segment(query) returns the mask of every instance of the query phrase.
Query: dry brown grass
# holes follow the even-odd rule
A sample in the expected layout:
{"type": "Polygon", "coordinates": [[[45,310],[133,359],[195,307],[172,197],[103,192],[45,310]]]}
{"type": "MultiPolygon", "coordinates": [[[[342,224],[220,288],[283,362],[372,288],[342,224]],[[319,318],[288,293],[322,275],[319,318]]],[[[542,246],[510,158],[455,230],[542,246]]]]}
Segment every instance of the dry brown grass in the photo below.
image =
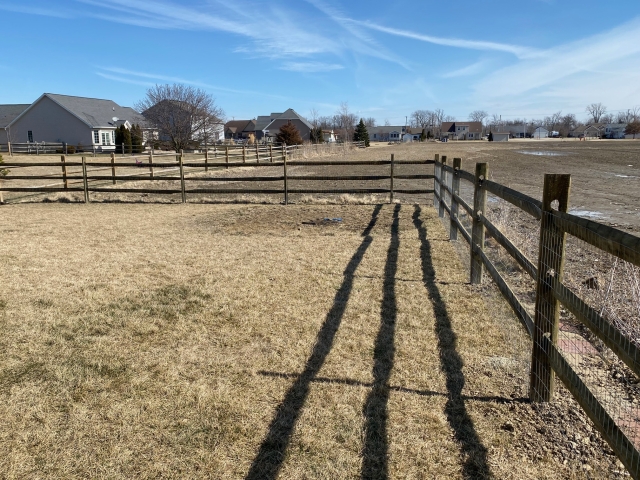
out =
{"type": "MultiPolygon", "coordinates": [[[[536,412],[521,401],[523,380],[502,375],[506,336],[495,327],[495,306],[487,305],[466,282],[466,274],[434,212],[430,207],[333,205],[312,206],[182,205],[28,205],[2,206],[0,228],[3,250],[0,302],[0,417],[0,478],[276,478],[477,478],[587,478],[581,464],[566,463],[550,453],[543,458],[528,452],[527,443],[545,444],[545,435],[519,425],[523,412],[535,419],[536,412]],[[312,226],[301,223],[323,217],[342,217],[342,223],[312,226]],[[516,427],[514,432],[500,428],[508,422],[516,427]]],[[[584,459],[601,478],[610,474],[609,457],[599,454],[584,459]]]]}

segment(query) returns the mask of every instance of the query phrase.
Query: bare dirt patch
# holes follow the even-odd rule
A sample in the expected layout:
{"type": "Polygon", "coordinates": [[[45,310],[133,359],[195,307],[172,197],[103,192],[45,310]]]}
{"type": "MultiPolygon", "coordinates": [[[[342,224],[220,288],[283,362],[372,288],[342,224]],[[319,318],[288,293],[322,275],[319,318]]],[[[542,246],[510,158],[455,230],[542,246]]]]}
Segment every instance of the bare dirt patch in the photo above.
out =
{"type": "Polygon", "coordinates": [[[512,336],[527,337],[517,326],[508,331],[496,323],[502,303],[486,304],[477,288],[467,284],[466,272],[432,207],[407,205],[120,205],[29,204],[3,206],[0,227],[3,250],[0,302],[0,397],[0,452],[0,476],[11,478],[276,478],[601,478],[619,478],[617,462],[564,392],[553,406],[533,407],[525,401],[527,378],[511,360],[512,336]]]}

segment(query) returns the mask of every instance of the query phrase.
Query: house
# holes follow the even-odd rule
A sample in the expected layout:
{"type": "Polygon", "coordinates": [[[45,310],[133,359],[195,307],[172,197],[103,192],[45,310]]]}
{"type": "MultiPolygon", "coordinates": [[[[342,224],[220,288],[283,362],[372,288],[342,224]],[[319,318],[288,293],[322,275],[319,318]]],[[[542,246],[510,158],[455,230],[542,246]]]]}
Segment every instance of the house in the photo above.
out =
{"type": "Polygon", "coordinates": [[[619,123],[617,124],[606,124],[604,130],[604,138],[615,139],[625,139],[625,130],[627,127],[627,123],[619,123]]]}
{"type": "Polygon", "coordinates": [[[405,142],[409,142],[420,141],[421,131],[419,132],[412,132],[414,133],[409,132],[405,133],[402,137],[402,141],[405,142]]]}
{"type": "Polygon", "coordinates": [[[507,142],[512,134],[509,132],[491,132],[492,136],[492,140],[495,142],[507,142]]]}
{"type": "Polygon", "coordinates": [[[256,119],[256,124],[255,128],[256,136],[257,140],[262,140],[266,135],[264,132],[268,125],[283,114],[282,112],[278,113],[271,113],[270,115],[262,116],[258,116],[256,119]]]}
{"type": "Polygon", "coordinates": [[[483,130],[482,122],[475,122],[471,121],[457,122],[442,122],[441,130],[442,132],[442,136],[452,140],[452,139],[459,140],[480,140],[482,137],[482,128],[483,130]]]}
{"type": "Polygon", "coordinates": [[[376,127],[373,127],[369,129],[370,140],[375,141],[387,142],[392,141],[400,141],[402,137],[407,131],[407,127],[403,126],[380,126],[376,127]]]}
{"type": "Polygon", "coordinates": [[[327,143],[333,143],[337,142],[337,136],[334,132],[333,130],[322,130],[323,136],[323,141],[327,143]]]}
{"type": "Polygon", "coordinates": [[[273,141],[283,125],[290,123],[296,127],[303,141],[310,141],[310,134],[313,127],[307,120],[292,109],[288,109],[283,113],[276,117],[268,117],[273,118],[269,124],[261,130],[267,141],[273,141]]]}
{"type": "Polygon", "coordinates": [[[250,140],[251,138],[255,139],[256,124],[256,120],[233,120],[224,124],[224,138],[228,140],[250,140]]]}
{"type": "Polygon", "coordinates": [[[576,128],[570,132],[570,137],[583,138],[600,138],[603,133],[602,130],[604,130],[605,126],[604,124],[590,124],[586,125],[583,125],[576,128]]]}
{"type": "Polygon", "coordinates": [[[532,138],[539,139],[545,138],[549,138],[549,132],[546,128],[539,126],[534,131],[532,135],[532,138]]]}
{"type": "Polygon", "coordinates": [[[18,116],[26,110],[31,105],[27,104],[6,104],[4,105],[0,105],[0,144],[6,144],[12,141],[10,134],[9,124],[18,116]]]}
{"type": "Polygon", "coordinates": [[[64,143],[83,146],[101,151],[115,151],[115,131],[122,123],[128,128],[137,123],[148,130],[147,122],[143,116],[130,107],[122,107],[110,100],[45,93],[12,120],[7,127],[12,143],[31,143],[35,142],[64,143]]]}

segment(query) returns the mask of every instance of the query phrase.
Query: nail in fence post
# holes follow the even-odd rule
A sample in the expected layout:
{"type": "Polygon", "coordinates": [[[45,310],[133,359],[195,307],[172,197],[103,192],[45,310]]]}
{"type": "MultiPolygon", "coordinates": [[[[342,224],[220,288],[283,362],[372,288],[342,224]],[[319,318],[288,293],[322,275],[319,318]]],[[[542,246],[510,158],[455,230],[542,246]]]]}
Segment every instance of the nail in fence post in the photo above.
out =
{"type": "Polygon", "coordinates": [[[461,167],[461,158],[454,158],[453,163],[453,174],[449,176],[449,187],[452,193],[451,196],[451,204],[450,227],[450,240],[457,240],[458,234],[457,225],[455,220],[458,218],[459,210],[458,202],[455,198],[455,195],[459,195],[459,190],[460,182],[459,171],[461,167]]]}
{"type": "Polygon", "coordinates": [[[552,399],[555,387],[555,376],[551,368],[546,346],[548,341],[553,345],[557,344],[559,320],[559,303],[553,292],[553,283],[562,281],[565,257],[565,247],[566,233],[554,226],[551,215],[551,203],[556,199],[559,204],[558,210],[567,213],[570,190],[571,179],[570,175],[552,175],[546,174],[544,181],[538,264],[538,274],[536,290],[535,319],[529,396],[532,402],[548,402],[552,399]]]}
{"type": "Polygon", "coordinates": [[[439,167],[440,158],[439,154],[435,154],[434,161],[435,161],[434,166],[434,193],[433,204],[435,209],[439,204],[437,193],[439,192],[440,178],[439,167]]]}
{"type": "Polygon", "coordinates": [[[179,161],[180,175],[181,187],[182,203],[186,203],[186,194],[185,185],[184,170],[183,157],[182,150],[179,156],[179,161]]]}
{"type": "Polygon", "coordinates": [[[287,167],[287,160],[285,155],[283,162],[284,178],[284,201],[285,205],[288,205],[288,188],[287,167]]]}
{"type": "Polygon", "coordinates": [[[208,162],[209,154],[208,150],[209,149],[205,150],[205,172],[209,171],[208,170],[208,162]]]}
{"type": "Polygon", "coordinates": [[[475,250],[484,251],[485,237],[485,227],[481,220],[481,216],[485,215],[487,199],[486,189],[483,188],[483,184],[487,177],[488,171],[488,165],[485,163],[477,163],[476,166],[474,188],[474,203],[472,225],[472,235],[470,249],[470,255],[471,261],[470,270],[470,279],[472,284],[480,284],[482,280],[483,270],[483,262],[481,257],[475,250]]]}
{"type": "Polygon", "coordinates": [[[84,190],[84,199],[85,203],[89,203],[88,181],[87,177],[87,173],[86,160],[84,156],[82,158],[83,184],[84,190]]]}
{"type": "Polygon", "coordinates": [[[391,154],[390,173],[390,203],[393,203],[394,199],[394,154],[391,154]]]}
{"type": "Polygon", "coordinates": [[[66,189],[68,189],[67,171],[66,166],[66,156],[62,154],[61,158],[61,162],[62,172],[64,187],[66,189]]]}
{"type": "Polygon", "coordinates": [[[149,155],[149,163],[150,175],[150,179],[154,179],[153,160],[153,152],[150,152],[149,155]]]}
{"type": "Polygon", "coordinates": [[[440,198],[439,203],[439,217],[443,218],[445,210],[444,208],[445,202],[445,195],[446,191],[445,188],[447,175],[445,169],[447,158],[447,156],[442,156],[442,159],[439,170],[440,172],[439,178],[440,182],[439,189],[440,198]]]}
{"type": "Polygon", "coordinates": [[[115,157],[115,153],[112,152],[111,155],[112,176],[112,181],[113,185],[116,185],[116,174],[115,157]]]}
{"type": "Polygon", "coordinates": [[[225,148],[225,155],[226,167],[228,170],[229,166],[229,148],[227,145],[225,148]]]}

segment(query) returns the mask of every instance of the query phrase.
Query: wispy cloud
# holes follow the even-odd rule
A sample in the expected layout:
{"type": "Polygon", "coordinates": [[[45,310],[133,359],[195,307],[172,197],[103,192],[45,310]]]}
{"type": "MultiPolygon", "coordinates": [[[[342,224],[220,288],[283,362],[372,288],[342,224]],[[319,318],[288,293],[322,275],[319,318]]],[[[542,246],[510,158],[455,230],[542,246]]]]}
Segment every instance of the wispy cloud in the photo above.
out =
{"type": "Polygon", "coordinates": [[[20,5],[0,3],[0,10],[11,11],[11,12],[22,13],[33,15],[45,16],[57,18],[71,18],[74,16],[70,13],[60,9],[50,9],[31,6],[20,5]]]}
{"type": "Polygon", "coordinates": [[[349,19],[350,22],[370,29],[389,34],[438,45],[468,49],[500,51],[510,53],[520,58],[532,57],[539,51],[530,47],[478,40],[471,40],[430,36],[410,31],[393,28],[384,26],[367,21],[362,21],[349,19]]]}
{"type": "Polygon", "coordinates": [[[339,64],[333,64],[318,62],[285,62],[279,69],[297,72],[307,73],[311,73],[326,72],[344,69],[344,66],[339,64]]]}
{"type": "Polygon", "coordinates": [[[486,67],[488,62],[484,61],[479,61],[462,68],[448,72],[442,75],[442,78],[453,78],[467,76],[476,75],[482,72],[486,67]]]}

